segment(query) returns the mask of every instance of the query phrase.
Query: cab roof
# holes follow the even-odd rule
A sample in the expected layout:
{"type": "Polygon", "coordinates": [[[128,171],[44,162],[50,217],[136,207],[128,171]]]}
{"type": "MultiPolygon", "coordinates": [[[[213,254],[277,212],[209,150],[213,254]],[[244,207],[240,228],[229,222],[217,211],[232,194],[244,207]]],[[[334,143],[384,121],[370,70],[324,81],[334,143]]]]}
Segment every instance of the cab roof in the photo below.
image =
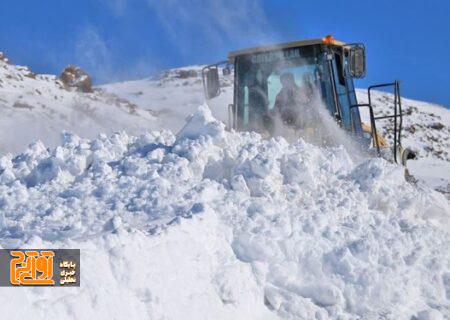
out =
{"type": "Polygon", "coordinates": [[[238,56],[257,53],[271,51],[275,50],[286,49],[303,46],[316,45],[329,45],[344,46],[346,43],[339,41],[335,39],[331,36],[326,36],[325,38],[321,38],[297,41],[278,44],[274,44],[265,46],[254,47],[240,50],[233,51],[228,54],[228,59],[233,59],[238,56]]]}

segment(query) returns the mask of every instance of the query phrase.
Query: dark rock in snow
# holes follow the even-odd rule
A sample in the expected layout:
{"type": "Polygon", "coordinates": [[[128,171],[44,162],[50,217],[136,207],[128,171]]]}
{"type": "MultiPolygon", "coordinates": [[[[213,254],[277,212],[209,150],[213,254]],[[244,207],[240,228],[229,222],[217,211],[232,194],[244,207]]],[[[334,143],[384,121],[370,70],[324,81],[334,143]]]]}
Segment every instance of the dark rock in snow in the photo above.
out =
{"type": "Polygon", "coordinates": [[[60,78],[66,88],[67,89],[74,88],[78,91],[87,93],[88,92],[93,92],[92,85],[92,80],[90,76],[83,70],[79,67],[71,65],[68,65],[63,71],[60,76],[60,78]]]}
{"type": "Polygon", "coordinates": [[[414,125],[412,125],[408,127],[407,126],[406,131],[407,131],[413,134],[414,132],[415,134],[416,129],[414,125]]]}
{"type": "Polygon", "coordinates": [[[26,103],[22,102],[16,101],[13,106],[14,108],[25,109],[32,110],[33,108],[34,107],[26,103]]]}
{"type": "Polygon", "coordinates": [[[193,78],[197,77],[198,75],[197,71],[192,69],[190,70],[178,70],[177,73],[178,78],[182,79],[193,78]]]}
{"type": "Polygon", "coordinates": [[[431,126],[432,129],[438,130],[442,130],[444,127],[444,125],[442,123],[438,122],[434,123],[431,126]]]}
{"type": "Polygon", "coordinates": [[[3,61],[4,61],[4,62],[9,64],[10,62],[9,60],[3,52],[0,52],[0,60],[3,61]]]}

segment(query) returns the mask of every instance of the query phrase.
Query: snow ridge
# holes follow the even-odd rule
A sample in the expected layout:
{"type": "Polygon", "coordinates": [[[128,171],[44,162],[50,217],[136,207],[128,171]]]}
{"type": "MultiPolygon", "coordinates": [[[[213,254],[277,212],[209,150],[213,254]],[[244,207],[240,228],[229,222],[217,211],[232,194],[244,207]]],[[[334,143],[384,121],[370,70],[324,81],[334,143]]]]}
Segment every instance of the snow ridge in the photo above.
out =
{"type": "Polygon", "coordinates": [[[82,288],[29,288],[20,290],[0,289],[0,303],[3,312],[36,318],[75,318],[228,319],[362,319],[441,319],[450,315],[449,204],[443,195],[424,187],[418,188],[404,181],[403,169],[378,158],[355,163],[343,148],[322,149],[301,141],[291,144],[280,138],[265,140],[255,133],[227,132],[222,123],[213,118],[209,109],[203,105],[177,135],[164,131],[152,132],[136,137],[121,133],[89,140],[64,132],[61,146],[49,150],[39,141],[17,156],[6,155],[0,159],[0,245],[5,248],[22,247],[82,248],[82,288]],[[18,309],[26,300],[28,307],[18,309]]]}

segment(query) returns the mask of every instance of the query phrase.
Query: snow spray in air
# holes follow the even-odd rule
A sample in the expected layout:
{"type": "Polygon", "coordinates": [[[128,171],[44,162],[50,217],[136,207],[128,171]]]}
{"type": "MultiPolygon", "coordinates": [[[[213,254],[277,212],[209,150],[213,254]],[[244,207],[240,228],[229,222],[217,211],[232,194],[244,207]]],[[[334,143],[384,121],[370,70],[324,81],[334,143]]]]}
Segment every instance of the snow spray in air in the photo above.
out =
{"type": "Polygon", "coordinates": [[[358,162],[367,157],[367,153],[363,151],[359,143],[352,138],[333,118],[327,109],[318,92],[315,89],[308,103],[304,104],[297,104],[295,114],[294,126],[286,124],[278,115],[275,117],[274,136],[284,136],[290,143],[300,138],[311,144],[326,148],[343,146],[354,160],[358,162]]]}

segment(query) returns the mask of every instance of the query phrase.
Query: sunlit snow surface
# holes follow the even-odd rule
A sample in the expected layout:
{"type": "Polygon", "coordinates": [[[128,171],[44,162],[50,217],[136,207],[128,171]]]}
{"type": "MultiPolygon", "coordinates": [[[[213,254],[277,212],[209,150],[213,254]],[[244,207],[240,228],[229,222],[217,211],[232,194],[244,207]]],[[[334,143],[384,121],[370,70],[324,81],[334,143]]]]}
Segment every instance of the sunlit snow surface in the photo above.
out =
{"type": "Polygon", "coordinates": [[[413,316],[448,316],[450,311],[449,228],[449,204],[443,195],[425,187],[419,188],[405,182],[402,168],[380,159],[368,159],[356,165],[343,148],[322,149],[300,141],[291,145],[282,139],[265,140],[256,134],[226,132],[223,124],[212,117],[205,105],[189,121],[176,137],[168,132],[153,132],[137,137],[119,134],[87,141],[66,133],[62,145],[49,151],[39,142],[20,155],[1,158],[0,199],[2,204],[0,243],[2,247],[82,248],[81,288],[0,289],[0,303],[3,314],[53,318],[248,319],[274,318],[299,319],[380,319],[409,319],[413,316]]]}
{"type": "MultiPolygon", "coordinates": [[[[99,319],[445,319],[450,317],[450,207],[447,199],[449,158],[448,109],[404,99],[405,110],[416,108],[405,120],[404,144],[418,150],[420,159],[409,167],[420,181],[415,185],[405,182],[403,168],[379,159],[356,160],[342,147],[323,149],[301,141],[289,144],[282,138],[267,140],[254,133],[226,132],[227,106],[232,100],[231,78],[224,78],[221,96],[190,117],[204,101],[198,66],[196,76],[180,77],[176,69],[154,78],[108,85],[91,94],[66,92],[53,76],[25,77],[29,70],[6,64],[0,70],[0,106],[5,114],[0,120],[2,156],[0,160],[0,246],[4,248],[81,248],[81,288],[0,288],[0,313],[7,318],[99,319]],[[445,126],[440,129],[432,129],[437,121],[445,126]],[[26,145],[39,137],[42,142],[26,145]],[[61,132],[65,128],[77,134],[61,132]]],[[[376,92],[375,101],[377,114],[387,113],[392,95],[376,92]]],[[[389,124],[380,124],[380,131],[389,134],[389,124]]],[[[364,101],[364,92],[359,91],[360,101],[364,101]]]]}

